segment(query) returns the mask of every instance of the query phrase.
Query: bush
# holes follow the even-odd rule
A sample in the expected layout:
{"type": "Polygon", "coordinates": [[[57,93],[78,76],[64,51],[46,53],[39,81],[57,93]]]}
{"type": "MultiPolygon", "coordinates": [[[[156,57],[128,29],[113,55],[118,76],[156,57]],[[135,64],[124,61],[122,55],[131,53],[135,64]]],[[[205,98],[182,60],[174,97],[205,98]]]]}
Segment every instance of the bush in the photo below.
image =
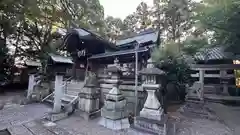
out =
{"type": "Polygon", "coordinates": [[[172,56],[168,56],[168,57],[157,62],[156,66],[167,73],[166,80],[166,85],[165,90],[167,91],[166,94],[168,100],[182,101],[185,99],[186,91],[185,93],[186,85],[186,84],[190,84],[192,83],[191,76],[191,71],[187,63],[181,58],[174,57],[172,56]]]}

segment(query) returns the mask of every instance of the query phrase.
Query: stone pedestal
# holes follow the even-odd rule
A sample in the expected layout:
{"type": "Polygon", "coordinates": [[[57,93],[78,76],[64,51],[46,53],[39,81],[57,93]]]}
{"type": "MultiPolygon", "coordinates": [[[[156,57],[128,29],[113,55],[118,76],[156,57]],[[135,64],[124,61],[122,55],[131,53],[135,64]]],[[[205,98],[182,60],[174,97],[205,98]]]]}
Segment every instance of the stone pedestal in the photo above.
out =
{"type": "Polygon", "coordinates": [[[135,119],[134,125],[132,125],[132,128],[136,130],[136,132],[145,132],[145,133],[166,135],[167,133],[167,119],[168,119],[166,115],[164,115],[163,110],[160,103],[155,94],[155,91],[160,89],[161,85],[157,83],[158,78],[160,80],[165,78],[161,78],[166,74],[164,72],[159,69],[155,68],[151,62],[151,60],[147,66],[148,67],[139,72],[145,77],[145,80],[142,86],[148,93],[148,94],[144,107],[140,112],[140,116],[137,116],[135,119]]]}
{"type": "Polygon", "coordinates": [[[111,79],[110,79],[113,85],[113,87],[106,96],[106,99],[105,99],[103,108],[101,110],[101,118],[99,122],[99,124],[107,128],[114,130],[119,130],[127,128],[129,128],[130,125],[128,120],[127,117],[128,116],[126,106],[127,101],[126,100],[119,89],[120,80],[119,80],[121,72],[120,71],[115,62],[115,66],[111,67],[110,66],[107,70],[111,75],[111,79]]]}
{"type": "Polygon", "coordinates": [[[79,94],[79,104],[78,109],[79,107],[79,112],[80,116],[84,118],[85,120],[89,120],[89,118],[91,118],[95,117],[100,116],[100,110],[99,105],[100,95],[99,88],[97,88],[98,84],[97,79],[95,76],[91,76],[85,81],[87,82],[86,84],[79,94]]]}
{"type": "Polygon", "coordinates": [[[148,96],[145,102],[144,107],[140,112],[140,116],[145,117],[143,118],[153,119],[161,121],[162,113],[163,115],[163,110],[160,103],[155,94],[156,88],[161,87],[157,84],[143,84],[144,89],[145,88],[149,88],[145,90],[148,92],[148,96]]]}

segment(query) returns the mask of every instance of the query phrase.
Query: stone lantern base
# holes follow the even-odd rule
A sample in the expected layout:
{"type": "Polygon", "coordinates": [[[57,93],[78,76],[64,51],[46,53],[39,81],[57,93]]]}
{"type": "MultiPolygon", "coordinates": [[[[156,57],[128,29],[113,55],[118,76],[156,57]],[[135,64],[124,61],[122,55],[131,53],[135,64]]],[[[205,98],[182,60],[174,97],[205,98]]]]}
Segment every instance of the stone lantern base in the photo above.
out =
{"type": "Polygon", "coordinates": [[[130,126],[128,119],[128,118],[121,119],[117,120],[113,120],[106,118],[102,117],[99,122],[99,124],[106,128],[108,128],[114,130],[120,130],[129,128],[130,126]]]}
{"type": "Polygon", "coordinates": [[[162,117],[162,116],[164,113],[162,108],[161,108],[157,110],[145,108],[143,108],[140,112],[140,116],[146,118],[156,120],[161,121],[162,117]]]}
{"type": "Polygon", "coordinates": [[[167,135],[167,131],[168,117],[165,115],[164,115],[159,119],[161,119],[160,121],[158,120],[149,119],[144,117],[139,116],[135,118],[135,120],[134,125],[131,125],[131,127],[133,130],[133,132],[140,133],[145,133],[157,135],[167,135]]]}

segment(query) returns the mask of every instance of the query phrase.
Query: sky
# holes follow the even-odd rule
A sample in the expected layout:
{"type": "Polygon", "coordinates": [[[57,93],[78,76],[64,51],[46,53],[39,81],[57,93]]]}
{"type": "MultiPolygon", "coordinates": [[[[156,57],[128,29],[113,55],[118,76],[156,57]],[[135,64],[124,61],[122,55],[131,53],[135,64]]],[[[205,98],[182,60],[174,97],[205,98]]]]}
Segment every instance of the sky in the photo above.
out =
{"type": "Polygon", "coordinates": [[[122,19],[123,19],[128,15],[134,12],[134,10],[135,12],[137,7],[142,1],[147,3],[149,5],[153,5],[153,0],[100,0],[101,5],[105,6],[104,7],[105,15],[105,17],[108,16],[118,17],[122,19]]]}

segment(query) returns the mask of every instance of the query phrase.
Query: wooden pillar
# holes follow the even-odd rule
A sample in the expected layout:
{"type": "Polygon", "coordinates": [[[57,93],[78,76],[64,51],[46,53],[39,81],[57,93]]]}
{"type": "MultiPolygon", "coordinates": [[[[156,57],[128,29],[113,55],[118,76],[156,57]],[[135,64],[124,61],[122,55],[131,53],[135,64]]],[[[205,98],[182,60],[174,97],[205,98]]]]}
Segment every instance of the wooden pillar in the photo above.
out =
{"type": "Polygon", "coordinates": [[[204,98],[204,77],[205,71],[202,69],[200,69],[199,74],[199,81],[201,85],[200,99],[203,100],[204,98]]]}

